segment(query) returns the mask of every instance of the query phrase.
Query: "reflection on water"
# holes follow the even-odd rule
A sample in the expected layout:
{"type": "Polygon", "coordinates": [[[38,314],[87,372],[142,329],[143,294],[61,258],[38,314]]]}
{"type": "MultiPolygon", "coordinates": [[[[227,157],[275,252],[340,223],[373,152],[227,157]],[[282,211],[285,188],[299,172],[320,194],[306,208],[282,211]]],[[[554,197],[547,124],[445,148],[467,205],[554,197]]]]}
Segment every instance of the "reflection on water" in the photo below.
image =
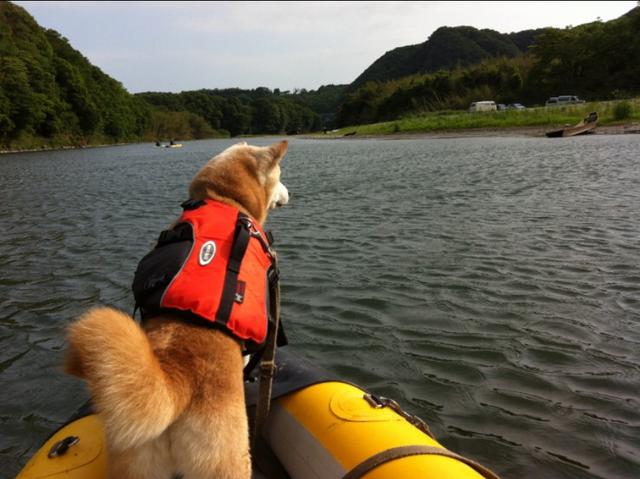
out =
{"type": "MultiPolygon", "coordinates": [[[[283,314],[293,348],[345,378],[400,401],[408,410],[423,417],[446,446],[486,464],[506,477],[633,478],[640,476],[639,316],[640,264],[640,140],[637,136],[598,136],[560,140],[504,138],[500,139],[293,141],[283,167],[283,179],[291,194],[291,203],[269,219],[281,258],[283,277],[283,314]]],[[[131,311],[130,283],[137,262],[179,211],[190,178],[209,157],[231,143],[219,140],[188,143],[179,151],[145,145],[0,157],[0,427],[0,468],[14,474],[55,427],[76,410],[86,395],[81,383],[60,373],[64,325],[90,305],[107,304],[131,311]]]]}

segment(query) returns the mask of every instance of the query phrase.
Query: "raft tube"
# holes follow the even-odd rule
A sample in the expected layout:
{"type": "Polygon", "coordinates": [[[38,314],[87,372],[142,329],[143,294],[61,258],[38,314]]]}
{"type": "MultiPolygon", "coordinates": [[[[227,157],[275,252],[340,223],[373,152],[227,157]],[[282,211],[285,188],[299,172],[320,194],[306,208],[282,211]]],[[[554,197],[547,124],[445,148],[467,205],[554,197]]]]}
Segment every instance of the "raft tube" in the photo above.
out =
{"type": "MultiPolygon", "coordinates": [[[[348,478],[379,479],[417,478],[426,479],[478,479],[496,477],[479,465],[449,452],[409,415],[385,405],[384,398],[376,398],[357,386],[342,381],[330,380],[328,375],[291,353],[278,351],[278,370],[274,386],[274,401],[265,425],[260,445],[268,450],[267,455],[251,452],[256,460],[254,478],[280,478],[288,476],[292,479],[337,479],[348,478]]],[[[30,460],[16,479],[107,479],[107,451],[103,427],[98,415],[90,414],[72,420],[52,435],[30,460]]],[[[248,417],[252,417],[257,389],[257,380],[247,384],[248,417]]]]}

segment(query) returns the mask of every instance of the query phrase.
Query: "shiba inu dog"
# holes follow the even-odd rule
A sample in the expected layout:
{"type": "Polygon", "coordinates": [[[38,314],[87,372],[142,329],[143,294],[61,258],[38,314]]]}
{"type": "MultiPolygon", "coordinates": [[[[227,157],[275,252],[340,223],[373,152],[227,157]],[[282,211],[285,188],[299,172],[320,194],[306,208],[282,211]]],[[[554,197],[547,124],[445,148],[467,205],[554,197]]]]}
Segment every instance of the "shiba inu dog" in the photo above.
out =
{"type": "MultiPolygon", "coordinates": [[[[100,307],[89,311],[68,327],[68,349],[65,366],[67,372],[86,380],[96,409],[104,424],[109,454],[109,477],[123,479],[171,479],[179,477],[186,479],[250,479],[251,473],[247,417],[244,398],[242,341],[220,330],[185,320],[178,315],[163,313],[146,318],[140,327],[129,315],[110,308],[100,307]]],[[[210,160],[197,174],[190,185],[189,193],[191,201],[212,200],[233,207],[262,225],[270,209],[288,203],[289,193],[280,180],[280,163],[287,150],[287,142],[283,141],[267,147],[250,146],[245,143],[232,146],[210,160]]],[[[206,251],[206,263],[216,251],[210,248],[206,251]]]]}

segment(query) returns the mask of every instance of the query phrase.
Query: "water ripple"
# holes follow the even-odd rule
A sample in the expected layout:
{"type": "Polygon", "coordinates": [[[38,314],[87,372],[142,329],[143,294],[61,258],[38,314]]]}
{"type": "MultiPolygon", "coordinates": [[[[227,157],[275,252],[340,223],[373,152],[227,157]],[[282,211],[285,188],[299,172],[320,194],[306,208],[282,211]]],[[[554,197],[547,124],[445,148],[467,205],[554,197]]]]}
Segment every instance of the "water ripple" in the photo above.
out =
{"type": "MultiPolygon", "coordinates": [[[[293,201],[269,218],[281,259],[283,314],[292,349],[341,376],[397,400],[411,412],[423,417],[446,446],[486,464],[506,477],[633,478],[640,476],[640,357],[640,273],[640,139],[633,135],[614,137],[598,136],[554,142],[543,139],[481,139],[370,141],[292,141],[282,172],[293,201]]],[[[177,213],[190,178],[211,155],[229,145],[231,141],[189,142],[179,153],[141,146],[3,156],[1,160],[0,217],[0,402],[0,460],[3,469],[14,475],[39,443],[87,397],[83,384],[60,373],[64,326],[88,307],[105,303],[131,312],[130,282],[136,263],[177,213]]]]}

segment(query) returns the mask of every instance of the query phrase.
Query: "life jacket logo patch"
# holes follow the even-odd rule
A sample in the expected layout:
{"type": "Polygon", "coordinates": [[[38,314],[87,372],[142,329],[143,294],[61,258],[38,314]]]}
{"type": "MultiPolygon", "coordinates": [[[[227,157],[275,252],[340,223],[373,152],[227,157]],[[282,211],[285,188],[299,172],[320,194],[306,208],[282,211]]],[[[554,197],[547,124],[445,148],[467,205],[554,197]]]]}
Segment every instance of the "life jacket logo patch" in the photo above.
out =
{"type": "Polygon", "coordinates": [[[214,241],[206,241],[202,246],[200,250],[199,257],[199,263],[201,266],[205,266],[209,264],[214,259],[216,252],[216,245],[214,241]]]}
{"type": "Polygon", "coordinates": [[[234,298],[235,303],[243,304],[244,298],[246,287],[246,282],[244,281],[238,281],[237,288],[234,298]]]}

